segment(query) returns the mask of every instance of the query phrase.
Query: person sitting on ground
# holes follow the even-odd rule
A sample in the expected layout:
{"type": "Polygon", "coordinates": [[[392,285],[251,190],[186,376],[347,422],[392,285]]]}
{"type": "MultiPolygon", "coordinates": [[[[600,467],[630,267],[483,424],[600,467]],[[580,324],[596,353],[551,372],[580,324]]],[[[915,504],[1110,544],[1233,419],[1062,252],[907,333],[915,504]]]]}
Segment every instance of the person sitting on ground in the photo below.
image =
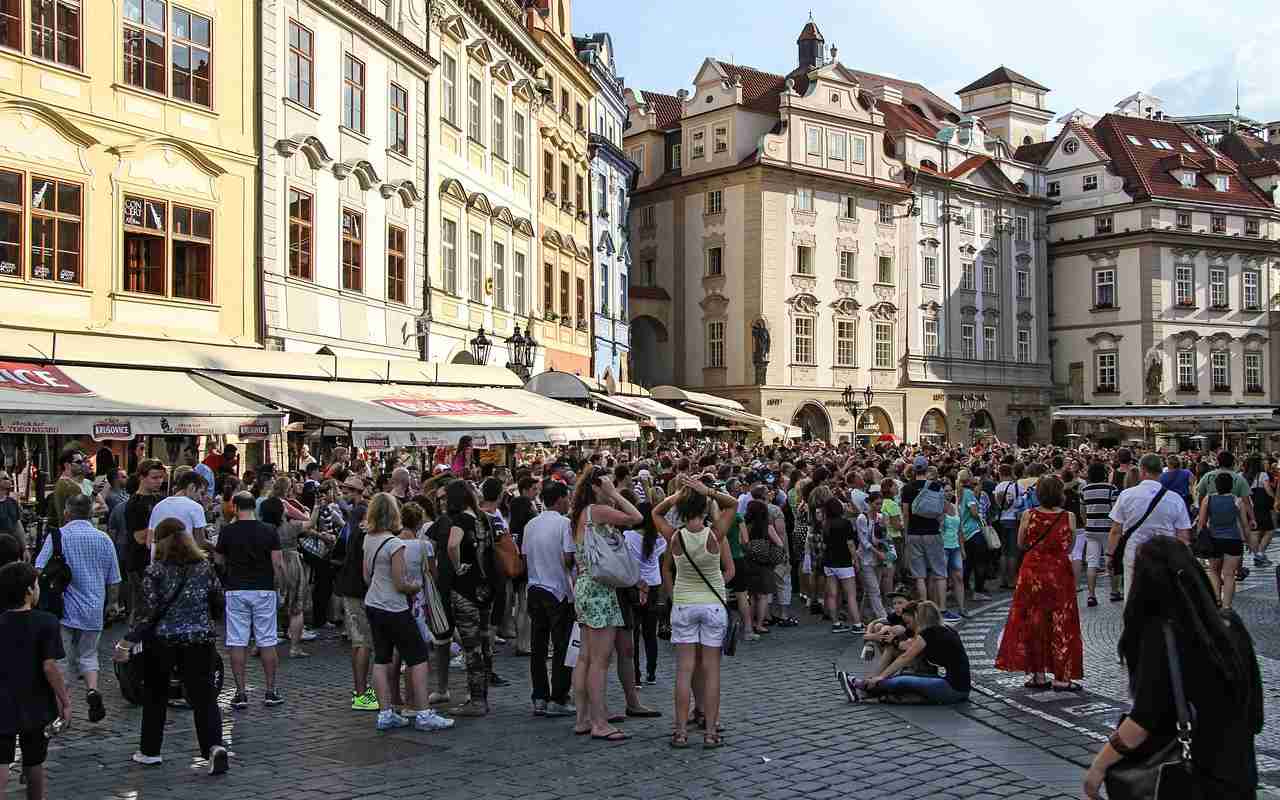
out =
{"type": "Polygon", "coordinates": [[[903,651],[887,668],[864,679],[854,679],[841,670],[837,674],[841,687],[850,702],[859,702],[863,693],[884,702],[923,702],[927,704],[948,705],[967,701],[971,686],[969,660],[958,634],[944,624],[936,605],[929,601],[921,601],[914,604],[913,638],[907,642],[903,651]],[[938,676],[900,674],[905,667],[918,658],[938,668],[938,676]]]}

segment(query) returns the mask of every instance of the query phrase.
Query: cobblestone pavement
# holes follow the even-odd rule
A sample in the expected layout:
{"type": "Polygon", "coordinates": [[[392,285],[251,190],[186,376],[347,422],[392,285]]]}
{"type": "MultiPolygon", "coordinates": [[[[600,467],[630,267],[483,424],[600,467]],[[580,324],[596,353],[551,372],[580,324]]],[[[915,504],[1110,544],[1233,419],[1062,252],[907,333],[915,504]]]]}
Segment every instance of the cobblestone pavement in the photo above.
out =
{"type": "MultiPolygon", "coordinates": [[[[630,720],[623,726],[634,738],[620,745],[573,736],[571,720],[532,717],[528,712],[527,661],[502,648],[496,667],[513,685],[493,690],[497,712],[485,720],[461,720],[453,730],[428,735],[411,731],[376,734],[373,713],[349,711],[349,661],[344,643],[336,635],[309,644],[313,657],[298,662],[282,658],[280,686],[288,702],[283,707],[264,709],[257,663],[250,660],[251,708],[230,713],[231,677],[222,696],[225,734],[234,756],[230,775],[210,779],[196,753],[188,711],[171,711],[161,766],[145,768],[128,761],[138,744],[140,710],[126,706],[111,675],[102,676],[110,716],[97,726],[85,722],[80,690],[72,692],[78,706],[73,728],[51,743],[50,798],[129,800],[228,798],[402,798],[409,796],[543,799],[585,797],[634,798],[994,798],[1077,798],[1081,767],[1016,737],[1058,736],[1067,755],[1083,755],[1087,741],[1029,712],[1002,706],[979,691],[967,710],[847,704],[831,678],[833,661],[855,668],[861,639],[832,633],[806,615],[802,627],[773,632],[761,643],[744,643],[722,669],[726,747],[704,752],[696,736],[689,751],[669,750],[672,651],[661,642],[659,684],[642,690],[644,700],[664,713],[661,720],[630,720]],[[997,707],[1002,720],[993,724],[987,712],[997,707]]],[[[614,679],[610,707],[620,711],[623,699],[614,679]]],[[[106,636],[105,653],[123,630],[116,627],[106,636]]],[[[454,697],[465,691],[455,670],[454,697]]]]}

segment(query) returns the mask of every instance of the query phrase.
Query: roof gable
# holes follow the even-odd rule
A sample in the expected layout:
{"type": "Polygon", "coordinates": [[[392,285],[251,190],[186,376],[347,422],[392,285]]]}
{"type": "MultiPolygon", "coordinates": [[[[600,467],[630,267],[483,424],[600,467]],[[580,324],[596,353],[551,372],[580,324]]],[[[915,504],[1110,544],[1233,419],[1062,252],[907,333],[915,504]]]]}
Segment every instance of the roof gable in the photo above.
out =
{"type": "Polygon", "coordinates": [[[1002,65],[955,92],[960,94],[1009,83],[1014,83],[1048,92],[1048,87],[1036,82],[1017,72],[1002,65]]]}

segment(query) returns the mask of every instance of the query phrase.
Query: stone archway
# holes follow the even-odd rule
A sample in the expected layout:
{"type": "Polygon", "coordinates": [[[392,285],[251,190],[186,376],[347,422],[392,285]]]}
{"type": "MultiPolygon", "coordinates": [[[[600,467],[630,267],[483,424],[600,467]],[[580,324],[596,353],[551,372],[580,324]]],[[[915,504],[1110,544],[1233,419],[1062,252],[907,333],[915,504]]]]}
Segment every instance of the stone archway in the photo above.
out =
{"type": "Polygon", "coordinates": [[[825,409],[820,405],[814,402],[806,402],[794,413],[791,424],[799,427],[803,430],[805,438],[818,440],[829,443],[831,439],[831,421],[825,409]]]}
{"type": "Polygon", "coordinates": [[[988,436],[995,436],[996,432],[995,424],[993,419],[988,411],[984,409],[979,409],[970,420],[969,431],[971,441],[976,442],[988,436]]]}
{"type": "Polygon", "coordinates": [[[1029,447],[1036,434],[1036,428],[1033,420],[1027,417],[1023,417],[1019,421],[1016,427],[1016,439],[1019,447],[1029,447]]]}
{"type": "Polygon", "coordinates": [[[632,320],[630,327],[630,337],[631,381],[642,386],[656,386],[674,383],[674,366],[675,354],[671,352],[670,339],[666,326],[657,318],[650,316],[639,316],[632,320]]]}
{"type": "Polygon", "coordinates": [[[856,439],[860,444],[873,445],[883,436],[895,434],[893,423],[887,412],[881,407],[873,406],[861,414],[855,432],[856,439]]]}
{"type": "Polygon", "coordinates": [[[940,409],[935,408],[928,410],[921,421],[919,431],[919,444],[945,445],[948,440],[948,433],[946,416],[940,409]]]}

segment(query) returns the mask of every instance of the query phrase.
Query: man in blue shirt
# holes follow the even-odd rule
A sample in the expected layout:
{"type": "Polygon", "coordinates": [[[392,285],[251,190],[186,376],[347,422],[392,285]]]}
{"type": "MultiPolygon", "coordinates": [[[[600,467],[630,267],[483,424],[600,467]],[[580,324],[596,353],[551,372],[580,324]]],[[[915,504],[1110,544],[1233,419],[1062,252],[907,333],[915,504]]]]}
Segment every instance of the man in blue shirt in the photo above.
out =
{"type": "MultiPolygon", "coordinates": [[[[64,611],[60,626],[65,657],[58,664],[68,682],[73,668],[83,678],[87,692],[86,699],[91,723],[101,721],[106,714],[102,698],[97,689],[99,668],[98,651],[108,593],[114,594],[121,579],[115,545],[105,533],[96,528],[90,520],[93,506],[90,496],[79,494],[67,499],[65,510],[67,522],[61,529],[62,553],[72,573],[72,580],[63,593],[64,611]]],[[[52,556],[53,536],[48,536],[34,564],[38,570],[43,570],[52,556]]]]}

